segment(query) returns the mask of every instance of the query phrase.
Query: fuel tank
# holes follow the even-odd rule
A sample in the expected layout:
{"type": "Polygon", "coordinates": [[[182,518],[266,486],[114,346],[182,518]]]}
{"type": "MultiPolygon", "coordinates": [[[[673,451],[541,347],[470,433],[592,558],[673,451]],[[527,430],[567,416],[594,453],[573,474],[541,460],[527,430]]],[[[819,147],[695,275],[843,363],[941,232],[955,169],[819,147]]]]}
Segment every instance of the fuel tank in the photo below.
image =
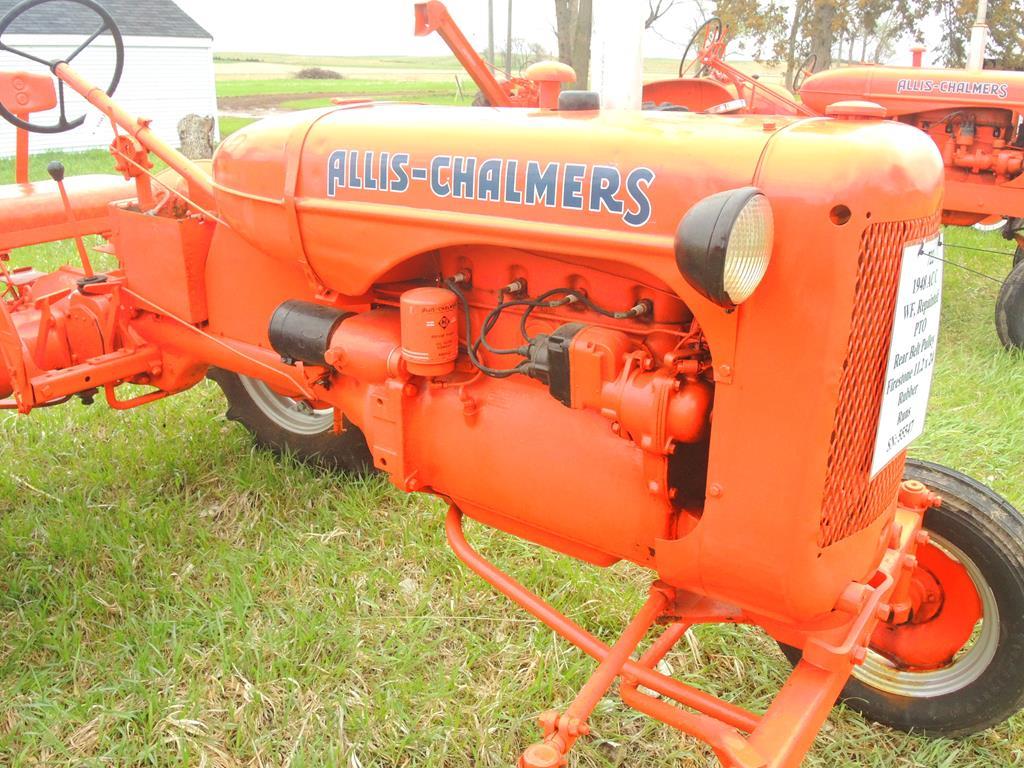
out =
{"type": "Polygon", "coordinates": [[[864,99],[886,106],[889,118],[946,108],[1000,108],[1019,112],[1024,105],[1024,73],[998,70],[971,71],[947,69],[906,68],[875,66],[859,66],[821,72],[809,77],[799,91],[804,104],[822,115],[828,106],[838,101],[853,99],[864,99]]]}
{"type": "Polygon", "coordinates": [[[586,231],[588,239],[661,236],[666,247],[683,213],[692,202],[721,189],[749,185],[765,146],[771,139],[760,118],[680,119],[679,115],[451,108],[363,103],[273,118],[241,130],[224,141],[214,161],[218,206],[223,217],[251,244],[280,258],[305,261],[323,285],[344,294],[357,295],[410,256],[455,243],[480,242],[481,232],[505,232],[510,245],[523,245],[511,232],[517,221],[548,225],[548,232],[572,240],[586,231]],[[417,231],[427,219],[445,224],[427,236],[417,231]],[[368,259],[363,250],[371,233],[376,247],[368,259]]]}
{"type": "Polygon", "coordinates": [[[854,195],[868,195],[874,186],[891,187],[888,160],[900,161],[895,172],[905,190],[927,187],[925,177],[903,178],[903,156],[935,151],[887,126],[821,120],[794,133],[795,118],[752,116],[712,116],[649,111],[560,112],[542,110],[438,107],[364,102],[270,118],[236,132],[222,144],[214,159],[217,207],[236,233],[271,257],[299,263],[322,287],[344,295],[360,295],[412,257],[451,245],[483,242],[521,248],[526,237],[536,250],[567,249],[616,260],[643,253],[653,273],[678,282],[671,241],[680,219],[693,203],[717,191],[755,184],[768,145],[800,144],[801,164],[771,175],[784,177],[787,197],[809,200],[835,197],[835,180],[852,185],[854,195]],[[860,157],[875,169],[869,176],[850,163],[860,157]]]}

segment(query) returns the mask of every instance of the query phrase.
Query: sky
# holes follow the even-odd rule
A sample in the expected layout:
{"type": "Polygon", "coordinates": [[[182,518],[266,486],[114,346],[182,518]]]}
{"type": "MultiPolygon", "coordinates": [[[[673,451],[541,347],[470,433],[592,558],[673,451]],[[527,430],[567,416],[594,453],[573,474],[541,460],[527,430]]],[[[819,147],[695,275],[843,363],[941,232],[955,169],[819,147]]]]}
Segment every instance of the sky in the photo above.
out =
{"type": "MultiPolygon", "coordinates": [[[[286,3],[276,0],[175,0],[181,7],[214,35],[216,50],[326,55],[444,55],[449,51],[438,36],[414,37],[413,0],[290,0],[286,3]]],[[[645,35],[644,56],[671,58],[679,56],[701,17],[694,0],[682,0],[645,35]]],[[[541,43],[550,52],[557,50],[553,0],[514,0],[513,37],[541,43]]],[[[485,49],[487,42],[487,3],[483,0],[445,0],[449,11],[477,50],[485,49]]],[[[494,0],[496,48],[502,48],[506,28],[507,0],[494,0]]],[[[895,59],[900,62],[909,58],[909,41],[903,41],[897,47],[895,59]]],[[[933,47],[938,41],[934,23],[926,27],[926,36],[933,47]]],[[[645,4],[645,0],[620,0],[645,4]]]]}
{"type": "MultiPolygon", "coordinates": [[[[286,3],[276,0],[174,0],[214,36],[216,50],[315,54],[320,55],[445,55],[449,50],[436,35],[414,38],[413,0],[290,0],[286,3]],[[287,14],[280,13],[282,6],[287,7],[287,14]]],[[[655,57],[679,56],[696,23],[695,3],[683,2],[667,14],[657,25],[661,36],[650,32],[645,40],[645,55],[655,57]]],[[[514,0],[513,37],[541,43],[549,52],[557,49],[553,0],[514,0]]],[[[483,0],[445,0],[448,9],[476,49],[483,50],[487,43],[487,3],[483,0]]],[[[496,47],[501,48],[506,35],[507,0],[494,0],[496,47]]]]}

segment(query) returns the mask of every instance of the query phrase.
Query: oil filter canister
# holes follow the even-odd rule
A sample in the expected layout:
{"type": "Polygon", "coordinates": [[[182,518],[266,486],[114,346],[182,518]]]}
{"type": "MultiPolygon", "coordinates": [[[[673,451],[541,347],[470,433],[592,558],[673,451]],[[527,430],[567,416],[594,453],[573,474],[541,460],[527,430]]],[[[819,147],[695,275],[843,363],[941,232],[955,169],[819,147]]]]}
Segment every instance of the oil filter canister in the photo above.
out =
{"type": "Polygon", "coordinates": [[[458,326],[458,305],[456,295],[447,289],[432,287],[410,289],[401,295],[400,306],[402,354],[409,372],[415,375],[431,377],[446,375],[454,371],[459,349],[458,326]]]}

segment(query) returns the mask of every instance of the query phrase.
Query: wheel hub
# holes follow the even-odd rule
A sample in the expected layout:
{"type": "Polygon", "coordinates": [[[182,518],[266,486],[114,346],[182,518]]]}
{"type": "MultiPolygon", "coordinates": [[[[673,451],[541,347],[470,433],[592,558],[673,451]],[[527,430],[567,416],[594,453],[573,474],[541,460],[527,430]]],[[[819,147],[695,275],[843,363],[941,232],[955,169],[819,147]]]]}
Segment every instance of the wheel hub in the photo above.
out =
{"type": "Polygon", "coordinates": [[[994,656],[998,642],[998,610],[993,593],[976,566],[962,551],[939,536],[932,534],[931,542],[917,551],[918,567],[913,576],[911,595],[913,605],[910,620],[903,624],[883,624],[873,634],[867,660],[853,672],[856,678],[869,685],[899,695],[920,697],[939,696],[959,689],[978,678],[994,656]]]}

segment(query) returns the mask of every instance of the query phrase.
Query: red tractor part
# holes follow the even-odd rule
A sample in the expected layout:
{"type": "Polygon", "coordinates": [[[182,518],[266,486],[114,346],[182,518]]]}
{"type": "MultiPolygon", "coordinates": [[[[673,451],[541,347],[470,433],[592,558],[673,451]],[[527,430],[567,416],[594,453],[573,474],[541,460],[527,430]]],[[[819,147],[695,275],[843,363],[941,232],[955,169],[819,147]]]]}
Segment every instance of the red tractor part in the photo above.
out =
{"type": "Polygon", "coordinates": [[[681,106],[693,111],[769,115],[825,115],[836,103],[857,100],[879,104],[888,118],[912,125],[930,135],[942,154],[946,169],[946,188],[942,223],[967,227],[995,216],[1010,221],[1004,235],[1024,245],[1019,223],[1024,218],[1024,74],[990,69],[979,72],[922,68],[923,48],[913,50],[913,65],[908,68],[873,66],[850,67],[814,74],[811,58],[800,66],[794,86],[800,96],[799,100],[778,88],[768,87],[724,61],[729,31],[716,19],[710,19],[694,35],[682,60],[678,79],[648,83],[644,89],[644,102],[681,106]]]}
{"type": "Polygon", "coordinates": [[[643,102],[656,105],[667,104],[684,107],[691,111],[726,113],[797,115],[810,116],[814,113],[796,100],[786,90],[767,85],[725,62],[725,52],[729,42],[729,29],[716,18],[711,18],[700,27],[692,38],[681,60],[678,78],[644,84],[643,102]]]}
{"type": "Polygon", "coordinates": [[[536,63],[527,68],[525,78],[538,84],[539,92],[539,101],[538,106],[543,109],[557,109],[560,95],[564,85],[576,82],[576,75],[573,69],[567,65],[560,62],[545,61],[536,63]]]}
{"type": "MultiPolygon", "coordinates": [[[[24,72],[0,72],[0,102],[13,114],[26,122],[33,113],[47,111],[56,107],[58,102],[53,79],[47,75],[35,74],[24,72]]],[[[17,130],[16,157],[16,182],[22,184],[28,184],[29,132],[20,126],[17,130]]]]}
{"type": "Polygon", "coordinates": [[[1024,218],[1024,143],[1024,73],[995,70],[973,71],[863,66],[818,73],[807,79],[799,94],[807,106],[820,113],[837,101],[852,98],[864,98],[885,107],[890,118],[912,125],[928,134],[941,152],[946,168],[946,187],[943,215],[944,223],[968,227],[993,215],[1007,218],[1024,218]]]}
{"type": "Polygon", "coordinates": [[[476,84],[487,104],[494,107],[537,106],[538,97],[534,83],[526,78],[513,78],[509,80],[500,80],[492,73],[488,64],[478,55],[450,15],[445,5],[438,0],[423,3],[416,3],[415,8],[415,36],[424,36],[435,32],[441,37],[476,84]]]}
{"type": "Polygon", "coordinates": [[[415,35],[424,36],[434,32],[438,33],[479,88],[484,104],[496,107],[526,107],[550,109],[557,108],[559,94],[563,86],[576,81],[575,72],[565,63],[548,61],[535,63],[528,68],[523,77],[499,78],[492,73],[491,68],[476,52],[463,34],[443,3],[438,0],[415,4],[415,35]]]}

